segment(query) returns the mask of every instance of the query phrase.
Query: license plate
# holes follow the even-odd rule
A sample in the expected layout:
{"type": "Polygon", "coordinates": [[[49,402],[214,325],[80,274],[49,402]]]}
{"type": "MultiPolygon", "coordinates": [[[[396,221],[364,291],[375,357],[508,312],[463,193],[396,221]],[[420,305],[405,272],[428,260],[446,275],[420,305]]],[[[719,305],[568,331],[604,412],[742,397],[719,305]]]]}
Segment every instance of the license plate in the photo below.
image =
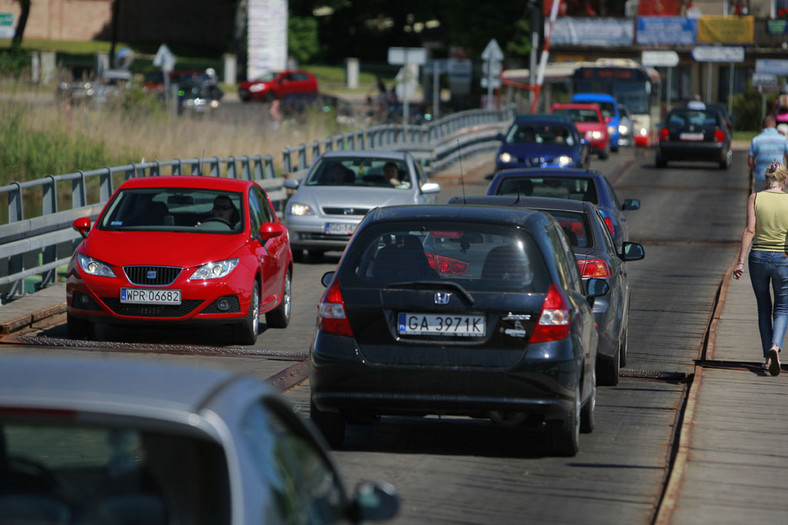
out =
{"type": "Polygon", "coordinates": [[[352,235],[357,227],[357,224],[351,223],[327,223],[325,229],[325,233],[328,235],[352,235]]]}
{"type": "Polygon", "coordinates": [[[398,334],[403,335],[445,335],[465,337],[483,337],[486,332],[485,316],[420,314],[416,313],[399,313],[398,318],[398,334]]]}
{"type": "Polygon", "coordinates": [[[704,135],[701,131],[701,133],[680,133],[679,138],[681,139],[679,140],[694,141],[701,141],[704,139],[704,135]]]}
{"type": "Polygon", "coordinates": [[[181,290],[175,289],[144,289],[122,288],[120,294],[120,302],[132,304],[152,304],[181,305],[181,290]]]}

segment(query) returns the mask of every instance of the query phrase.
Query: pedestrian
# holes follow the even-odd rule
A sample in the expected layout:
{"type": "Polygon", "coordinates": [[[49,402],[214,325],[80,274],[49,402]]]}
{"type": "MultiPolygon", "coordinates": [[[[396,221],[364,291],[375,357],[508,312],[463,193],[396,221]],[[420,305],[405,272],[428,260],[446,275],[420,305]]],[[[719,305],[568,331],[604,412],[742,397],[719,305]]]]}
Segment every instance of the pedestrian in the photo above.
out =
{"type": "Polygon", "coordinates": [[[271,103],[269,110],[271,125],[271,129],[275,132],[279,130],[282,119],[281,108],[281,103],[279,99],[274,99],[271,103]]]}
{"type": "Polygon", "coordinates": [[[776,126],[776,127],[779,133],[788,138],[788,123],[781,123],[776,126]]]}
{"type": "Polygon", "coordinates": [[[763,129],[761,133],[753,138],[748,151],[748,160],[749,172],[752,183],[752,192],[755,193],[766,189],[765,171],[772,161],[785,164],[788,159],[788,142],[785,136],[781,135],[776,128],[776,121],[774,115],[767,115],[763,121],[763,129]]]}
{"type": "Polygon", "coordinates": [[[764,361],[761,367],[774,376],[779,375],[781,369],[779,356],[788,325],[788,246],[786,242],[788,235],[788,195],[783,191],[788,179],[788,170],[784,164],[774,161],[764,170],[767,189],[751,194],[748,200],[746,227],[743,232],[737,263],[732,276],[738,280],[744,272],[744,257],[748,254],[748,268],[757,306],[758,324],[764,361]]]}

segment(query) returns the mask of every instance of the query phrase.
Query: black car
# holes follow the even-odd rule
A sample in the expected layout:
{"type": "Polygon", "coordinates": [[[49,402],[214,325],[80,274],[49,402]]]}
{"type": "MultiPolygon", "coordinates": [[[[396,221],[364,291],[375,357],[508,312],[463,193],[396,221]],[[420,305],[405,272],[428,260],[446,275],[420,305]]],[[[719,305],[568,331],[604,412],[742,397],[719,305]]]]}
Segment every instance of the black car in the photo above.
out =
{"type": "Polygon", "coordinates": [[[729,169],[732,163],[731,134],[730,128],[723,115],[718,109],[699,105],[697,110],[690,107],[675,108],[669,112],[665,122],[660,130],[658,147],[655,159],[655,163],[658,168],[666,167],[669,161],[700,161],[717,163],[720,169],[729,169]]]}
{"type": "Polygon", "coordinates": [[[327,288],[319,304],[318,327],[311,348],[311,417],[333,447],[343,443],[347,422],[372,422],[382,415],[425,416],[435,414],[483,418],[507,424],[528,423],[546,427],[554,453],[574,456],[579,447],[579,433],[593,430],[596,392],[595,368],[598,338],[590,301],[610,291],[607,281],[598,278],[583,283],[569,241],[559,222],[546,213],[518,208],[409,205],[379,208],[369,213],[360,224],[334,272],[327,272],[322,281],[327,288]]]}
{"type": "Polygon", "coordinates": [[[638,243],[624,242],[622,251],[618,252],[598,208],[589,202],[550,198],[498,196],[475,196],[471,197],[456,197],[450,200],[450,204],[524,207],[548,213],[557,219],[570,241],[583,279],[598,278],[607,280],[610,285],[609,293],[594,299],[593,310],[599,332],[599,341],[597,367],[597,381],[599,385],[614,386],[618,384],[620,367],[625,366],[627,355],[628,323],[630,298],[630,289],[626,261],[641,260],[644,256],[644,248],[638,243]]]}

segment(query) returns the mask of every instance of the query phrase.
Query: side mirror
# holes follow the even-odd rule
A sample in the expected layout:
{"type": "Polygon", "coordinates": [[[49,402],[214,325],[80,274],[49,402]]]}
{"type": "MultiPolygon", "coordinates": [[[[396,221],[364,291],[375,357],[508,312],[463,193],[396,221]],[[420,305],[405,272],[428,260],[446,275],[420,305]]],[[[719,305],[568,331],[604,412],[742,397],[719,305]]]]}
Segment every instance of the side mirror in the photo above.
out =
{"type": "Polygon", "coordinates": [[[425,194],[429,194],[436,193],[440,192],[440,184],[436,183],[425,183],[421,188],[421,192],[425,194]]]}
{"type": "Polygon", "coordinates": [[[625,199],[625,200],[622,206],[622,210],[636,210],[640,209],[640,203],[639,199],[625,199]]]}
{"type": "Polygon", "coordinates": [[[607,294],[610,290],[610,286],[607,280],[603,279],[595,278],[590,278],[587,283],[587,297],[592,298],[602,296],[607,294]]]}
{"type": "Polygon", "coordinates": [[[324,274],[321,279],[321,283],[324,287],[328,287],[333,278],[335,274],[335,271],[329,271],[324,274]]]}
{"type": "Polygon", "coordinates": [[[504,140],[505,142],[505,137],[503,133],[497,133],[495,137],[495,140],[503,142],[504,140]]]}
{"type": "Polygon", "coordinates": [[[76,231],[81,235],[83,239],[87,237],[91,226],[90,217],[82,217],[73,221],[72,228],[76,231]]]}
{"type": "Polygon", "coordinates": [[[299,185],[299,181],[297,179],[285,178],[283,182],[283,186],[288,189],[297,189],[299,185]]]}
{"type": "Polygon", "coordinates": [[[630,242],[624,242],[622,246],[622,253],[618,256],[625,261],[629,261],[640,260],[644,258],[645,254],[643,246],[641,244],[630,242]]]}
{"type": "Polygon", "coordinates": [[[262,241],[265,242],[270,239],[281,236],[286,230],[285,226],[278,222],[268,222],[262,224],[259,231],[259,235],[262,241]]]}
{"type": "Polygon", "coordinates": [[[359,522],[372,521],[381,521],[393,518],[397,513],[399,509],[399,497],[395,487],[389,483],[381,481],[362,481],[357,487],[354,494],[351,507],[352,519],[359,522]]]}

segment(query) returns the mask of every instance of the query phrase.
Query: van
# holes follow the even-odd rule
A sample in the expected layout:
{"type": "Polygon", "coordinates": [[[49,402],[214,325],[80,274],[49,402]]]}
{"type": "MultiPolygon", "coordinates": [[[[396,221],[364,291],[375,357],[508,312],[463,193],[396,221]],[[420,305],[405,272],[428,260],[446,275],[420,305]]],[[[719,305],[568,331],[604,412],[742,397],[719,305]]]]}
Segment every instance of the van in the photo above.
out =
{"type": "Polygon", "coordinates": [[[576,103],[590,103],[597,104],[600,108],[606,123],[609,136],[610,136],[610,150],[614,152],[618,151],[620,136],[619,126],[620,122],[620,113],[616,99],[612,95],[595,93],[577,93],[572,96],[571,102],[576,103]]]}

